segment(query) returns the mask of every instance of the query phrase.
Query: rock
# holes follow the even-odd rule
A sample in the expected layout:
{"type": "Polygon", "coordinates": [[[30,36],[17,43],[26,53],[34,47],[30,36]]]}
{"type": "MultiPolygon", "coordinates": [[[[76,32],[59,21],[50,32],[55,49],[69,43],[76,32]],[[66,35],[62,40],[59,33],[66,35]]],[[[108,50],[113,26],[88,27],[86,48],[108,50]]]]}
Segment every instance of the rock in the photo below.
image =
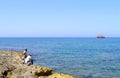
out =
{"type": "Polygon", "coordinates": [[[24,78],[24,76],[18,75],[14,76],[10,77],[12,78],[24,78]]]}
{"type": "Polygon", "coordinates": [[[15,67],[9,63],[8,64],[7,59],[0,59],[0,76],[5,76],[3,77],[7,76],[8,72],[10,72],[15,69],[15,67]]]}
{"type": "Polygon", "coordinates": [[[0,58],[0,78],[73,78],[73,77],[68,75],[56,73],[54,74],[52,74],[52,70],[53,69],[42,66],[31,65],[29,66],[23,64],[24,60],[23,62],[22,53],[23,52],[0,52],[0,55],[5,56],[3,55],[7,55],[11,57],[4,58],[0,58]]]}
{"type": "Polygon", "coordinates": [[[6,78],[4,76],[0,75],[0,78],[6,78]]]}
{"type": "Polygon", "coordinates": [[[41,76],[39,77],[37,78],[52,78],[54,77],[46,76],[41,76]]]}
{"type": "Polygon", "coordinates": [[[71,76],[60,73],[55,73],[51,75],[50,76],[50,77],[57,78],[74,78],[71,76]]]}
{"type": "Polygon", "coordinates": [[[32,75],[24,75],[24,78],[38,78],[38,76],[32,75]]]}
{"type": "Polygon", "coordinates": [[[48,68],[40,66],[35,67],[34,65],[31,67],[35,68],[34,67],[37,69],[32,69],[32,71],[31,71],[34,75],[41,76],[47,76],[51,74],[52,74],[52,69],[50,68],[48,68]]]}

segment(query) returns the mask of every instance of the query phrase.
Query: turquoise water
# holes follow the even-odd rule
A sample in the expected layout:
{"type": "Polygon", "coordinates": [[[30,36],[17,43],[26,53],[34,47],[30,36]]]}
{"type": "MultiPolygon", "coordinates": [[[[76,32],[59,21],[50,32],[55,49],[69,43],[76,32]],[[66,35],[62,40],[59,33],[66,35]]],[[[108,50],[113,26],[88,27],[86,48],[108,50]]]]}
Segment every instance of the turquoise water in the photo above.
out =
{"type": "Polygon", "coordinates": [[[19,51],[23,51],[24,48],[28,48],[28,53],[32,54],[32,55],[34,59],[34,64],[39,65],[43,65],[49,67],[53,69],[53,72],[60,72],[72,75],[78,78],[82,77],[84,75],[89,75],[93,77],[94,78],[120,78],[120,38],[107,38],[103,39],[91,38],[0,38],[0,49],[3,50],[10,50],[19,51]]]}

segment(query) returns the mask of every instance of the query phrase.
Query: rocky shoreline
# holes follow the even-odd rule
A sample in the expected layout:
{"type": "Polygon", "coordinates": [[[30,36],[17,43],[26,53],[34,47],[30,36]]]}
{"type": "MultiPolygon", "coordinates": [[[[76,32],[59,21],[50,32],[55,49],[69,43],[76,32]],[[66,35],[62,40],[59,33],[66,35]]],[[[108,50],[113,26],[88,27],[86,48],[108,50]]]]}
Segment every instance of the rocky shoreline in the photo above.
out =
{"type": "Polygon", "coordinates": [[[42,66],[31,65],[29,66],[23,64],[24,61],[22,57],[23,57],[22,52],[12,52],[0,51],[0,78],[75,78],[73,77],[72,76],[60,73],[52,73],[52,69],[50,68],[49,68],[42,66]]]}

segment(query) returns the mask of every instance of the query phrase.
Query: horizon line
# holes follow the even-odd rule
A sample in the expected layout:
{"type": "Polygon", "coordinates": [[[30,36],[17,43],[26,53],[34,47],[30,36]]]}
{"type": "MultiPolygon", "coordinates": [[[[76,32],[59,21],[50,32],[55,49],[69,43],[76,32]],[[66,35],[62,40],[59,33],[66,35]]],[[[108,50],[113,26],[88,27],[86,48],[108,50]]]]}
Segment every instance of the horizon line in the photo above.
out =
{"type": "MultiPolygon", "coordinates": [[[[98,38],[96,37],[92,37],[94,36],[89,37],[91,36],[81,37],[83,36],[79,37],[74,37],[70,36],[72,37],[0,37],[1,38],[98,38]]],[[[107,36],[109,37],[104,37],[107,38],[119,38],[119,36],[107,36]]]]}

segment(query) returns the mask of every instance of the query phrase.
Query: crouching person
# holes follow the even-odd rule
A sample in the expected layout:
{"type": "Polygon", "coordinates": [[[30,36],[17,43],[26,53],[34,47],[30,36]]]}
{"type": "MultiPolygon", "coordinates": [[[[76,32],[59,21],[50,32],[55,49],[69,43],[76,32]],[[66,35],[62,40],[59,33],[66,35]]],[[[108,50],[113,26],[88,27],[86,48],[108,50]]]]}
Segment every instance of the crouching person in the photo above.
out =
{"type": "Polygon", "coordinates": [[[25,64],[28,65],[28,66],[33,64],[33,60],[31,55],[28,55],[25,59],[25,64]]]}

